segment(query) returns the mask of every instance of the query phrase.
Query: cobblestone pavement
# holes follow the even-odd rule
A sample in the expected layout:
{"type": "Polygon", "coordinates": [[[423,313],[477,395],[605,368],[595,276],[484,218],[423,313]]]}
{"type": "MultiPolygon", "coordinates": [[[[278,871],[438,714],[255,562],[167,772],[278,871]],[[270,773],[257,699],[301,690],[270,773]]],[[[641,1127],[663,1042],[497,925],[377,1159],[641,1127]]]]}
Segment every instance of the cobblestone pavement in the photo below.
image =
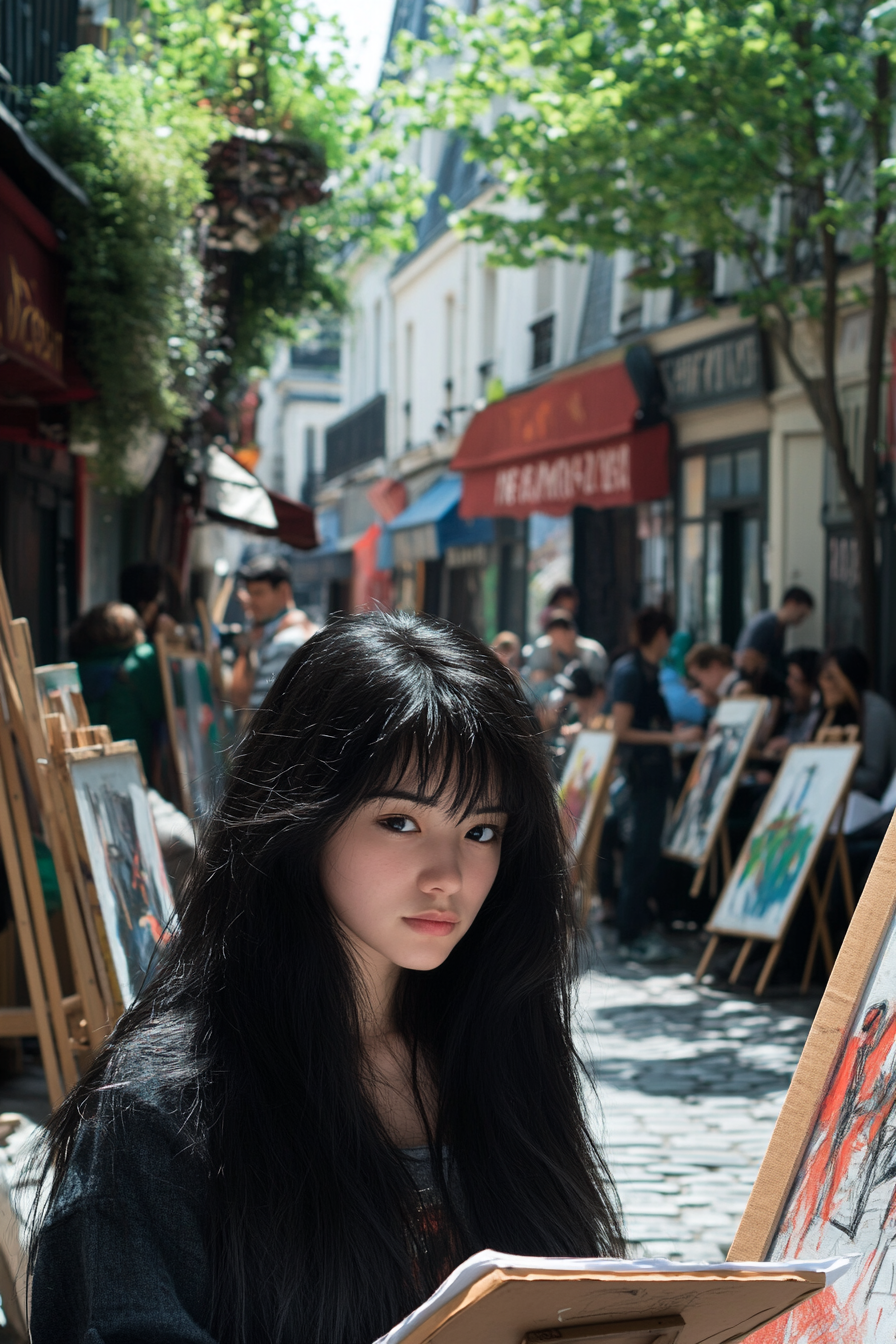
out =
{"type": "Polygon", "coordinates": [[[747,992],[737,994],[692,981],[697,949],[686,951],[680,963],[649,971],[621,961],[607,947],[590,956],[579,985],[576,1043],[598,1086],[592,1119],[620,1194],[627,1234],[637,1254],[678,1259],[721,1260],[727,1255],[818,1003],[797,995],[756,1000],[747,992]]]}

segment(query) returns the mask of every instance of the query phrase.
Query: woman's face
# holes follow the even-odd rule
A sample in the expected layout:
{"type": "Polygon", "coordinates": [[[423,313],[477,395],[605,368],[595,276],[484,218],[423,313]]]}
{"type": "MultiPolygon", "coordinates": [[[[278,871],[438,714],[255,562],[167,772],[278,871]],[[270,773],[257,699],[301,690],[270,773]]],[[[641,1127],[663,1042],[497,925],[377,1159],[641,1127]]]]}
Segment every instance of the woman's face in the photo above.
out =
{"type": "Polygon", "coordinates": [[[849,699],[845,676],[836,663],[832,660],[824,664],[819,674],[818,682],[825,708],[837,708],[849,699]]]}
{"type": "Polygon", "coordinates": [[[492,810],[474,810],[463,816],[451,813],[450,789],[445,800],[424,799],[413,784],[408,788],[402,783],[394,793],[365,802],[342,824],[323,848],[321,874],[324,891],[334,912],[358,952],[366,959],[407,969],[430,970],[440,966],[470,928],[492,886],[498,871],[506,814],[492,810]]]}

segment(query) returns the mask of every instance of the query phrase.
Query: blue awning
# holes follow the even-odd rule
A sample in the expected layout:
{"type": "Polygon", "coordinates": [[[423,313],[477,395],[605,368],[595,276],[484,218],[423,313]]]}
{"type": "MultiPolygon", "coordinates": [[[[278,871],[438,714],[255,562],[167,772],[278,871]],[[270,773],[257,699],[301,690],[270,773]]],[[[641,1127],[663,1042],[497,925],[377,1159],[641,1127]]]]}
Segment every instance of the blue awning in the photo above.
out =
{"type": "Polygon", "coordinates": [[[377,563],[379,569],[390,569],[396,566],[441,558],[448,547],[492,544],[494,540],[494,525],[490,518],[461,519],[458,514],[463,482],[460,473],[446,473],[386,526],[381,537],[377,563]]]}

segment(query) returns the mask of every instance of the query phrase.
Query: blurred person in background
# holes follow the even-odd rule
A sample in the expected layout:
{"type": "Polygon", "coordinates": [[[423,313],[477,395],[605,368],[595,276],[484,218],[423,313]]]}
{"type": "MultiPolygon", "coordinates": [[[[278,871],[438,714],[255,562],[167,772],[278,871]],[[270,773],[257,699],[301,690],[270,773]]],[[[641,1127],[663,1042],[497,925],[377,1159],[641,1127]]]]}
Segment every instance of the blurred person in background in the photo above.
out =
{"type": "Polygon", "coordinates": [[[702,642],[694,645],[686,655],[685,666],[688,675],[697,687],[696,695],[709,710],[714,709],[733,689],[741,679],[741,675],[735,667],[731,650],[727,645],[702,642]]]}
{"type": "MultiPolygon", "coordinates": [[[[157,778],[155,755],[165,720],[165,708],[156,648],[144,638],[144,631],[136,610],[125,603],[106,603],[89,610],[72,626],[69,637],[70,656],[77,662],[85,700],[91,724],[107,724],[114,740],[136,740],[147,782],[157,778]]],[[[195,836],[189,819],[154,789],[148,788],[149,800],[166,869],[174,891],[178,894],[195,853],[195,836]]]]}
{"type": "Polygon", "coordinates": [[[633,623],[634,650],[620,658],[612,669],[610,696],[615,731],[620,744],[619,763],[627,785],[627,805],[620,825],[625,846],[617,915],[620,951],[623,955],[646,964],[669,961],[676,952],[661,934],[649,932],[653,919],[649,906],[660,863],[662,834],[673,781],[671,745],[700,741],[703,729],[691,724],[674,728],[659,686],[659,668],[670,649],[674,626],[671,616],[661,608],[646,607],[637,614],[633,623]]]}
{"type": "Polygon", "coordinates": [[[140,562],[128,566],[121,572],[119,580],[119,597],[121,602],[134,608],[139,615],[147,641],[152,642],[158,634],[169,636],[178,628],[175,619],[165,611],[166,602],[163,567],[155,562],[140,562]]]}
{"type": "MultiPolygon", "coordinates": [[[[804,587],[794,586],[785,591],[780,605],[777,610],[767,610],[757,613],[742,630],[738,638],[735,651],[737,655],[751,651],[764,656],[766,667],[779,677],[783,677],[785,667],[784,642],[788,627],[797,626],[809,616],[815,605],[813,596],[804,587]]],[[[746,662],[737,661],[745,675],[752,676],[755,671],[755,660],[748,657],[746,662]]]]}
{"type": "Polygon", "coordinates": [[[231,701],[238,708],[257,709],[292,653],[306,642],[316,629],[305,613],[296,607],[291,585],[291,574],[288,562],[276,555],[258,555],[246,562],[238,572],[238,595],[250,626],[241,640],[231,679],[231,701]]]}
{"type": "Polygon", "coordinates": [[[707,717],[706,707],[688,683],[686,667],[686,658],[693,643],[693,637],[688,631],[677,631],[672,637],[669,653],[661,666],[659,676],[660,689],[668,708],[672,721],[702,725],[707,717]]]}
{"type": "Polygon", "coordinates": [[[518,672],[521,664],[521,642],[518,636],[511,631],[501,631],[492,641],[490,647],[502,663],[513,671],[518,672]]]}
{"type": "Polygon", "coordinates": [[[786,654],[786,681],[787,692],[778,734],[766,744],[766,755],[782,756],[793,743],[811,741],[817,728],[821,715],[818,679],[822,656],[818,650],[810,648],[796,648],[786,654]]]}
{"type": "Polygon", "coordinates": [[[107,724],[115,740],[132,739],[136,741],[147,779],[153,779],[153,746],[165,717],[165,706],[156,649],[146,639],[139,615],[132,606],[119,602],[110,602],[92,608],[74,623],[69,634],[70,656],[77,662],[84,696],[91,724],[107,724]]]}
{"type": "Polygon", "coordinates": [[[572,661],[577,661],[601,684],[605,683],[609,662],[606,651],[600,642],[579,636],[574,618],[565,607],[550,609],[545,618],[545,633],[523,652],[524,663],[523,674],[533,684],[546,681],[560,673],[572,661]]]}
{"type": "Polygon", "coordinates": [[[818,680],[824,710],[815,735],[829,727],[843,727],[853,724],[858,725],[862,754],[852,782],[853,789],[879,800],[896,772],[896,712],[887,700],[870,689],[870,665],[864,652],[856,646],[845,646],[831,650],[824,658],[818,680]]]}

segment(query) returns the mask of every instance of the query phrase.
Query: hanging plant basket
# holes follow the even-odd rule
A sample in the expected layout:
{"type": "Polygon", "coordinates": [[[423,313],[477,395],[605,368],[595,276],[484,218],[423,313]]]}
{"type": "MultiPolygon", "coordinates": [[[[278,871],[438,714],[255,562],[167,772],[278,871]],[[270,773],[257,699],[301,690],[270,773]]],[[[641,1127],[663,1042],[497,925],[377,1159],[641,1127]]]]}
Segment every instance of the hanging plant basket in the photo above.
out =
{"type": "Polygon", "coordinates": [[[254,252],[275,234],[298,208],[319,203],[326,195],[322,185],[327,170],[323,155],[306,141],[287,138],[251,128],[236,127],[228,140],[214,142],[205,169],[213,197],[197,207],[197,215],[204,225],[205,245],[209,250],[254,252]]]}

